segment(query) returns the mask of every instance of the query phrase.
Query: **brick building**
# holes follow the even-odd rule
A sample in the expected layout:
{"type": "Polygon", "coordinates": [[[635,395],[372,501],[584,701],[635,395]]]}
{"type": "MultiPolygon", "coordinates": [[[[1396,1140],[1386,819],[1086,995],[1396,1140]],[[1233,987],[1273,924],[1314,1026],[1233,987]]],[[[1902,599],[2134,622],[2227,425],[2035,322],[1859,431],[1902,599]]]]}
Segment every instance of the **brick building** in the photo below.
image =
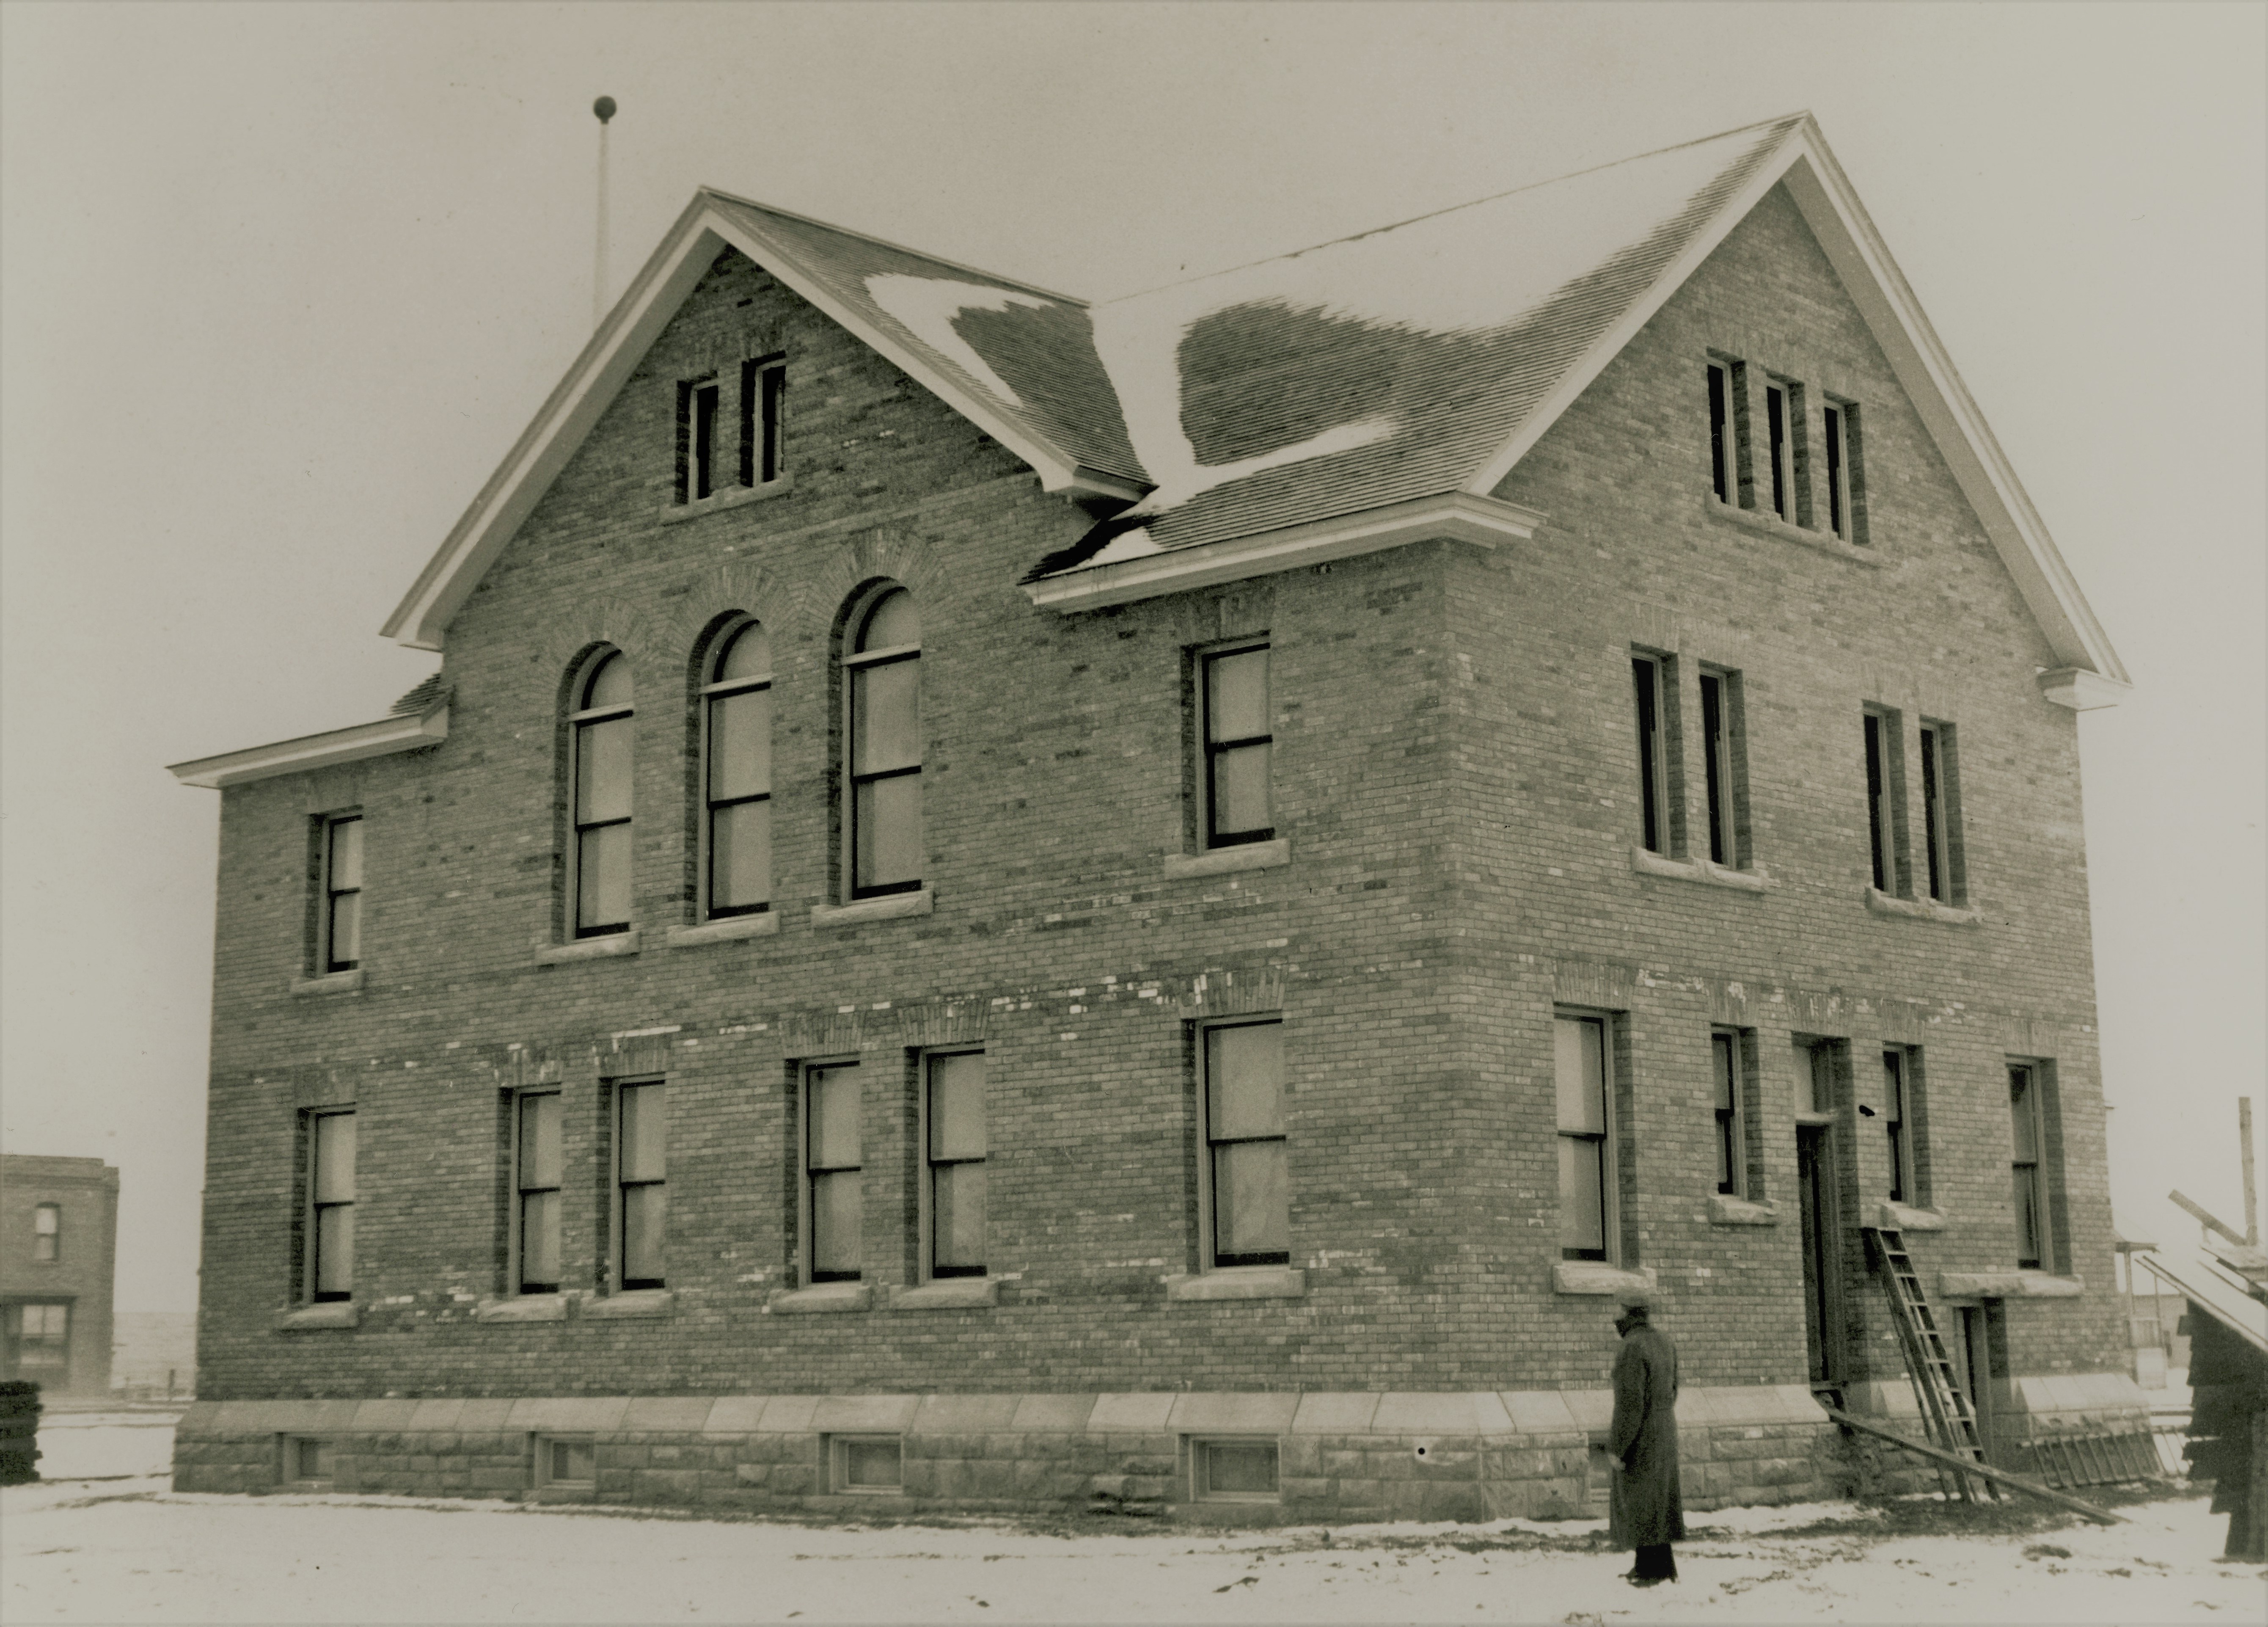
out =
{"type": "Polygon", "coordinates": [[[112,1365],[113,1307],[119,1172],[99,1158],[0,1155],[0,1379],[33,1379],[51,1397],[107,1395],[112,1365]]]}
{"type": "Polygon", "coordinates": [[[1688,1495],[1699,1504],[1815,1494],[1842,1471],[1813,1393],[1892,1416],[1913,1407],[1859,1229],[1894,1223],[1949,1306],[1989,1424],[2003,1440],[2136,1409],[2111,1261],[2073,714],[2116,699],[2124,671],[1811,120],[1791,117],[1255,266],[1094,306],[711,191],[698,194],[386,628],[444,666],[382,721],[177,767],[225,795],[198,1391],[176,1461],[184,1490],[294,1484],[766,1506],[1157,1500],[1250,1518],[1563,1511],[1596,1496],[1616,1296],[1648,1287],[1683,1351],[1688,1495]]]}

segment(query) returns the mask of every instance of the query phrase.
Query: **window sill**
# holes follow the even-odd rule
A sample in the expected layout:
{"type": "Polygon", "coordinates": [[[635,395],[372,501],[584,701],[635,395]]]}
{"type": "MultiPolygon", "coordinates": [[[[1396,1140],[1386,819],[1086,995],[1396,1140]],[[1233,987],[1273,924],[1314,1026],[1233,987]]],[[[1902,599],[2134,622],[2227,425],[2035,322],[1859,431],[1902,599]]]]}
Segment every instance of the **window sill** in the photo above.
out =
{"type": "Polygon", "coordinates": [[[1975,908],[1953,908],[1932,900],[1902,899],[1884,893],[1870,885],[1867,890],[1867,904],[1870,912],[1879,914],[1934,921],[1955,925],[1976,925],[1981,922],[1981,911],[1975,908]]]}
{"type": "Polygon", "coordinates": [[[693,926],[673,926],[666,928],[664,940],[665,947],[676,948],[776,935],[779,929],[779,916],[776,912],[768,911],[717,920],[693,926]]]}
{"type": "Polygon", "coordinates": [[[856,924],[863,921],[929,915],[932,913],[934,894],[932,889],[925,887],[914,891],[858,900],[846,904],[814,906],[809,914],[813,926],[821,928],[856,924]]]}
{"type": "Polygon", "coordinates": [[[293,996],[315,996],[362,992],[364,985],[364,968],[357,967],[351,970],[291,980],[290,991],[293,996]]]}
{"type": "Polygon", "coordinates": [[[322,1328],[356,1327],[359,1321],[359,1306],[351,1301],[345,1301],[294,1307],[276,1313],[271,1325],[277,1331],[322,1328]]]}
{"type": "Polygon", "coordinates": [[[477,1322],[542,1322],[563,1321],[567,1319],[567,1305],[564,1296],[554,1293],[485,1298],[475,1304],[473,1319],[477,1322]]]}
{"type": "Polygon", "coordinates": [[[1845,560],[1873,568],[1881,568],[1887,563],[1875,548],[1856,546],[1829,533],[1808,529],[1762,511],[1742,509],[1718,500],[1712,492],[1702,499],[1711,520],[1808,547],[1845,560]]]}
{"type": "Polygon", "coordinates": [[[1169,880],[1270,869],[1287,865],[1291,860],[1289,839],[1279,838],[1270,840],[1210,850],[1196,854],[1166,854],[1163,862],[1163,876],[1169,880]]]}
{"type": "Polygon", "coordinates": [[[1947,1217],[1938,1209],[1911,1207],[1896,1202],[1885,1200],[1877,1204],[1875,1224],[1879,1229],[1909,1231],[1941,1231],[1948,1228],[1947,1217]]]}
{"type": "Polygon", "coordinates": [[[1771,885],[1768,876],[1759,870],[1741,870],[1721,866],[1705,858],[1682,860],[1671,858],[1637,845],[1631,849],[1631,865],[1633,872],[1760,893],[1771,885]]]}
{"type": "Polygon", "coordinates": [[[821,1283],[797,1290],[775,1290],[767,1298],[767,1310],[775,1314],[800,1314],[866,1311],[872,1307],[873,1293],[871,1285],[862,1281],[821,1283]]]}
{"type": "Polygon", "coordinates": [[[1943,1272],[1940,1273],[1940,1296],[1948,1298],[2054,1298],[2082,1297],[2084,1291],[2083,1280],[2031,1270],[2013,1270],[1999,1272],[1970,1273],[1943,1272]]]}
{"type": "Polygon", "coordinates": [[[1642,1293],[1651,1296],[1656,1289],[1656,1272],[1652,1267],[1632,1271],[1600,1261],[1561,1260],[1552,1264],[1552,1289],[1556,1294],[1608,1297],[1642,1293]]]}
{"type": "Polygon", "coordinates": [[[616,1294],[585,1298],[579,1308],[582,1319],[637,1318],[658,1318],[674,1315],[674,1291],[663,1289],[630,1291],[616,1294]]]}
{"type": "Polygon", "coordinates": [[[1724,1194],[1711,1194],[1709,1197],[1709,1220],[1712,1224],[1725,1226],[1771,1226],[1777,1224],[1777,1206],[1771,1202],[1756,1202],[1724,1194]]]}
{"type": "Polygon", "coordinates": [[[679,523],[784,494],[792,486],[790,478],[783,477],[753,486],[731,488],[705,499],[663,506],[659,515],[661,524],[679,523]]]}
{"type": "Polygon", "coordinates": [[[999,1286],[997,1278],[943,1278],[915,1286],[893,1288],[887,1293],[887,1303],[889,1309],[917,1310],[989,1306],[998,1305],[999,1286]]]}
{"type": "Polygon", "coordinates": [[[1305,1273],[1301,1268],[1264,1266],[1228,1268],[1208,1272],[1172,1276],[1165,1279],[1167,1301],[1209,1301],[1305,1297],[1306,1291],[1305,1273]]]}
{"type": "Polygon", "coordinates": [[[621,933],[547,945],[538,948],[534,955],[535,964],[545,965],[587,961],[638,953],[640,945],[640,931],[633,927],[621,933]]]}

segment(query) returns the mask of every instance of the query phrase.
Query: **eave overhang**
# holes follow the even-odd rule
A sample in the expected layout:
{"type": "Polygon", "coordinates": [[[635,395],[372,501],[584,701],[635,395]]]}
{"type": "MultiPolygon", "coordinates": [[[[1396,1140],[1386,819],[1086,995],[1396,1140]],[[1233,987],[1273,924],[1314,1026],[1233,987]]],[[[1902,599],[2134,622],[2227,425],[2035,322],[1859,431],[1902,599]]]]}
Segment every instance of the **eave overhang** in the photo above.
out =
{"type": "Polygon", "coordinates": [[[392,716],[369,723],[170,765],[168,769],[182,784],[205,788],[221,788],[426,747],[445,740],[448,733],[449,710],[446,701],[421,714],[392,716]]]}
{"type": "Polygon", "coordinates": [[[1366,554],[1427,540],[1447,539],[1492,548],[1499,541],[1530,537],[1545,517],[1535,511],[1485,495],[1463,491],[1404,502],[1359,514],[1088,567],[1021,584],[1035,605],[1067,613],[1114,605],[1366,554]]]}

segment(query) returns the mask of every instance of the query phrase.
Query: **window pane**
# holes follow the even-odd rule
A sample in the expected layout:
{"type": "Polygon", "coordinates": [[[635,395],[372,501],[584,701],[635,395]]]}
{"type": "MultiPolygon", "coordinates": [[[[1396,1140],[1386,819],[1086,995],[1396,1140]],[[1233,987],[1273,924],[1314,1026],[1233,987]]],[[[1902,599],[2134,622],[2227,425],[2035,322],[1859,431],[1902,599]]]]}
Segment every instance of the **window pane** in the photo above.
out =
{"type": "Polygon", "coordinates": [[[1602,1254],[1605,1246],[1602,1172],[1603,1141],[1563,1135],[1558,1141],[1561,1203],[1560,1243],[1562,1249],[1602,1254]]]}
{"type": "Polygon", "coordinates": [[[870,610],[857,642],[857,652],[862,653],[908,645],[917,645],[922,638],[919,618],[910,594],[901,588],[887,594],[870,610]]]}
{"type": "Polygon", "coordinates": [[[1730,1112],[1735,1109],[1735,1093],[1734,1036],[1719,1034],[1712,1036],[1712,1054],[1715,1107],[1719,1112],[1730,1112]]]}
{"type": "Polygon", "coordinates": [[[1288,1253],[1288,1202],[1285,1146],[1282,1140],[1232,1143],[1213,1149],[1216,1254],[1223,1257],[1288,1253]]]}
{"type": "Polygon", "coordinates": [[[1207,1128],[1209,1137],[1213,1140],[1284,1135],[1282,1029],[1278,1023],[1209,1029],[1206,1032],[1207,1128]]]}
{"type": "Polygon", "coordinates": [[[984,1111],[985,1057],[980,1053],[933,1056],[929,1059],[931,1157],[945,1159],[983,1158],[987,1151],[984,1111]]]}
{"type": "Polygon", "coordinates": [[[2013,1172],[2014,1199],[2019,1241],[2019,1263],[2037,1265],[2043,1258],[2041,1244],[2042,1230],[2039,1211],[2037,1172],[2036,1166],[2025,1165],[2015,1168],[2013,1172]]]}
{"type": "Polygon", "coordinates": [[[855,887],[879,887],[919,881],[923,869],[922,775],[911,773],[858,785],[854,801],[854,822],[857,829],[855,887]]]}
{"type": "Polygon", "coordinates": [[[711,910],[740,908],[768,902],[771,869],[770,801],[739,802],[713,811],[711,830],[711,910]]]}
{"type": "Polygon", "coordinates": [[[577,925],[579,928],[626,923],[631,909],[630,862],[632,825],[625,822],[581,832],[578,847],[577,925]]]}
{"type": "Polygon", "coordinates": [[[1233,834],[1272,828],[1270,773],[1272,745],[1262,743],[1220,751],[1212,757],[1211,817],[1214,833],[1233,834]]]}
{"type": "Polygon", "coordinates": [[[2009,1076],[2014,1137],[2014,1157],[2020,1162],[2036,1162],[2038,1157],[2038,1139],[2036,1130],[2036,1106],[2033,1098],[2029,1070],[2023,1069],[2011,1069],[2009,1076]]]}
{"type": "Polygon", "coordinates": [[[760,624],[749,624],[734,635],[718,664],[715,680],[719,682],[770,676],[771,668],[771,656],[768,632],[760,624]]]}
{"type": "Polygon", "coordinates": [[[556,1187],[561,1184],[561,1149],[562,1099],[558,1094],[530,1094],[519,1098],[519,1186],[522,1188],[556,1187]]]}
{"type": "Polygon", "coordinates": [[[850,1440],[843,1442],[844,1484],[863,1489],[895,1489],[902,1484],[902,1444],[896,1440],[850,1440]]]}
{"type": "Polygon", "coordinates": [[[353,1273],[354,1206],[344,1203],[316,1210],[316,1268],[314,1276],[314,1292],[318,1295],[350,1295],[353,1273]]]}
{"type": "Polygon", "coordinates": [[[1819,1045],[1808,1047],[1808,1069],[1811,1084],[1811,1110],[1817,1113],[1832,1113],[1836,1106],[1835,1053],[1833,1046],[1819,1045]]]}
{"type": "Polygon", "coordinates": [[[334,891],[358,888],[362,885],[363,822],[360,818],[335,820],[330,826],[329,886],[334,891]]]}
{"type": "Polygon", "coordinates": [[[854,1066],[812,1069],[808,1079],[809,1164],[814,1169],[844,1168],[861,1164],[859,1076],[854,1066]]]}
{"type": "Polygon", "coordinates": [[[356,1118],[352,1113],[321,1114],[313,1120],[313,1200],[318,1202],[348,1202],[355,1197],[356,1118]]]}
{"type": "Polygon", "coordinates": [[[630,667],[619,653],[609,655],[593,675],[585,689],[581,709],[630,704],[633,699],[630,667]]]}
{"type": "Polygon", "coordinates": [[[1602,1135],[1606,1132],[1603,1052],[1603,1024],[1594,1019],[1559,1017],[1555,1020],[1555,1067],[1558,1129],[1602,1135]]]}
{"type": "Polygon", "coordinates": [[[814,1175],[812,1180],[813,1264],[815,1275],[839,1278],[858,1276],[861,1260],[862,1172],[854,1170],[839,1173],[814,1175]]]}
{"type": "Polygon", "coordinates": [[[855,773],[864,774],[916,765],[921,761],[922,747],[918,705],[919,660],[916,657],[852,670],[854,750],[852,765],[855,773]]]}
{"type": "Polygon", "coordinates": [[[631,811],[631,718],[624,717],[578,726],[576,823],[587,824],[629,817],[631,811]]]}
{"type": "Polygon", "coordinates": [[[303,1480],[328,1480],[335,1476],[335,1455],[333,1444],[327,1439],[302,1438],[295,1442],[297,1461],[294,1477],[303,1480]]]}
{"type": "Polygon", "coordinates": [[[1885,1052],[1883,1055],[1883,1100],[1880,1110],[1885,1120],[1893,1124],[1899,1122],[1903,1117],[1904,1092],[1902,1059],[1897,1054],[1885,1052]]]}
{"type": "Polygon", "coordinates": [[[350,969],[359,962],[359,925],[362,896],[358,891],[335,894],[331,900],[330,913],[328,961],[332,969],[350,969]]]}
{"type": "Polygon", "coordinates": [[[759,689],[712,698],[710,703],[710,799],[725,802],[770,792],[770,750],[771,726],[771,691],[759,689]]]}
{"type": "Polygon", "coordinates": [[[595,1475],[595,1443],[585,1441],[556,1440],[549,1443],[551,1456],[549,1478],[554,1481],[579,1482],[594,1480],[595,1475]]]}
{"type": "Polygon", "coordinates": [[[1263,648],[1208,659],[1206,665],[1206,718],[1208,740],[1215,742],[1250,738],[1271,734],[1268,699],[1269,650],[1263,648]]]}
{"type": "Polygon", "coordinates": [[[1716,1120],[1717,1185],[1719,1192],[1730,1194],[1736,1190],[1735,1150],[1734,1141],[1734,1124],[1729,1113],[1720,1113],[1716,1120]]]}
{"type": "Polygon", "coordinates": [[[659,1183],[622,1188],[623,1246],[622,1278],[624,1286],[664,1281],[663,1247],[667,1187],[659,1183]]]}
{"type": "Polygon", "coordinates": [[[660,1180],[666,1174],[666,1108],[662,1084],[628,1085],[620,1089],[620,1178],[623,1182],[660,1180]]]}
{"type": "Polygon", "coordinates": [[[981,1270],[985,1263],[986,1193],[986,1166],[981,1162],[939,1165],[935,1168],[932,1223],[934,1268],[942,1270],[981,1270]]]}
{"type": "Polygon", "coordinates": [[[1278,1490],[1278,1449],[1274,1442],[1223,1442],[1204,1444],[1206,1490],[1218,1494],[1271,1494],[1278,1490]]]}
{"type": "Polygon", "coordinates": [[[51,1235],[59,1231],[60,1212],[57,1205],[40,1205],[35,1210],[34,1229],[37,1233],[51,1235]]]}
{"type": "Polygon", "coordinates": [[[521,1259],[519,1267],[520,1291],[551,1291],[560,1283],[560,1194],[554,1190],[526,1194],[521,1200],[521,1259]]]}

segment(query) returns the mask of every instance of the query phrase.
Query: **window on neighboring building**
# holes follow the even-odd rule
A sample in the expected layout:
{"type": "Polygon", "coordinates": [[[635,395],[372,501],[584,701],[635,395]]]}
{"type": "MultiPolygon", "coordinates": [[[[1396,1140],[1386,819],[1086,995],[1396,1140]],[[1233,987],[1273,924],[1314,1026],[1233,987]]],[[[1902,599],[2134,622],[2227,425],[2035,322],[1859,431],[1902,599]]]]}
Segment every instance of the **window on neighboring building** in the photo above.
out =
{"type": "Polygon", "coordinates": [[[1712,1048],[1716,1190],[1722,1194],[1746,1196],[1746,1143],[1744,1110],[1744,1073],[1742,1036],[1735,1031],[1719,1030],[1712,1034],[1712,1048]]]}
{"type": "Polygon", "coordinates": [[[805,1069],[803,1107],[806,1227],[806,1265],[810,1282],[858,1281],[862,1276],[863,1179],[860,1075],[856,1062],[814,1064],[805,1069]]]}
{"type": "Polygon", "coordinates": [[[850,653],[843,657],[849,695],[849,850],[852,899],[918,890],[922,884],[924,849],[922,769],[924,749],[919,693],[922,625],[912,596],[902,587],[888,585],[877,590],[854,618],[850,653]]]}
{"type": "Polygon", "coordinates": [[[70,1306],[66,1303],[10,1303],[4,1306],[4,1327],[14,1373],[30,1377],[68,1368],[70,1364],[69,1335],[70,1306]]]}
{"type": "Polygon", "coordinates": [[[1771,381],[1764,388],[1771,512],[1783,520],[1794,519],[1795,469],[1791,409],[1793,392],[1784,381],[1771,381]]]}
{"type": "Polygon", "coordinates": [[[52,1261],[60,1260],[61,1209],[58,1204],[42,1203],[34,1207],[33,1254],[33,1261],[52,1261]]]}
{"type": "Polygon", "coordinates": [[[1612,1117],[1607,1026],[1602,1017],[1564,1015],[1555,1017],[1555,1061],[1560,1205],[1559,1240],[1562,1259],[1602,1261],[1611,1259],[1615,1219],[1615,1170],[1611,1156],[1612,1117]]]}
{"type": "Polygon", "coordinates": [[[1911,897],[1911,886],[1904,846],[1904,784],[1900,714],[1885,708],[1870,707],[1864,713],[1863,723],[1872,885],[1887,895],[1911,897]]]}
{"type": "Polygon", "coordinates": [[[2040,1083],[2033,1065],[2011,1063],[2007,1070],[2012,1124],[2012,1179],[2019,1268],[2047,1268],[2048,1261],[2049,1216],[2042,1166],[2045,1138],[2040,1083]]]}
{"type": "Polygon", "coordinates": [[[617,1085],[615,1153],[618,1227],[617,1283],[623,1291],[659,1289],[666,1285],[665,1247],[666,1231],[666,1106],[664,1083],[649,1082],[617,1085]]]}
{"type": "Polygon", "coordinates": [[[578,707],[570,718],[573,761],[573,935],[584,937],[622,932],[628,929],[632,906],[632,674],[628,660],[617,650],[600,654],[578,687],[578,707]]]}
{"type": "Polygon", "coordinates": [[[1218,847],[1270,839],[1274,834],[1270,776],[1272,737],[1270,691],[1270,646],[1263,642],[1207,653],[1201,657],[1205,846],[1218,847]]]}
{"type": "Polygon", "coordinates": [[[771,862],[770,802],[771,657],[768,633],[761,625],[748,621],[722,640],[702,692],[704,721],[706,913],[711,918],[725,918],[769,909],[771,862]]]}
{"type": "Polygon", "coordinates": [[[895,1494],[902,1489],[902,1438],[894,1435],[872,1436],[838,1435],[828,1438],[831,1483],[836,1492],[857,1494],[895,1494]]]}
{"type": "Polygon", "coordinates": [[[1886,1133],[1889,1157],[1889,1200],[1900,1203],[1917,1202],[1914,1154],[1909,1115],[1911,1090],[1911,1059],[1904,1048],[1886,1048],[1882,1054],[1883,1075],[1880,1113],[1886,1133]]]}
{"type": "Polygon", "coordinates": [[[1279,1442],[1270,1438],[1232,1438],[1222,1439],[1192,1439],[1189,1445],[1193,1496],[1199,1501],[1276,1501],[1279,1494],[1279,1442]]]}
{"type": "Polygon", "coordinates": [[[1953,725],[1925,720],[1919,728],[1919,747],[1929,898],[1949,905],[1960,903],[1966,893],[1953,725]]]}
{"type": "Polygon", "coordinates": [[[736,368],[679,383],[677,502],[700,501],[732,489],[754,487],[777,480],[781,472],[781,436],[785,374],[784,359],[770,358],[743,362],[736,368]]]}
{"type": "Polygon", "coordinates": [[[1289,1263],[1289,1231],[1282,1024],[1278,1019],[1211,1026],[1203,1031],[1204,1120],[1211,1227],[1208,1264],[1219,1268],[1289,1263]]]}
{"type": "Polygon", "coordinates": [[[1750,863],[1743,711],[1739,674],[1704,669],[1700,678],[1705,790],[1709,831],[1709,856],[1713,863],[1744,869],[1750,863]]]}
{"type": "Polygon", "coordinates": [[[515,1099],[516,1279],[519,1294],[556,1293],[561,1284],[561,1200],[563,1178],[562,1143],[563,1108],[560,1092],[520,1093],[515,1099]]]}
{"type": "Polygon", "coordinates": [[[325,973],[350,971],[358,966],[363,876],[364,820],[359,812],[334,816],[326,820],[323,870],[324,910],[321,965],[325,973]]]}
{"type": "Polygon", "coordinates": [[[355,1246],[357,1120],[351,1110],[313,1113],[308,1118],[310,1202],[308,1222],[307,1293],[313,1302],[346,1301],[351,1298],[355,1246]]]}
{"type": "Polygon", "coordinates": [[[1682,853],[1681,783],[1676,738],[1675,660],[1668,655],[1642,651],[1632,654],[1631,663],[1634,689],[1642,846],[1669,857],[1682,853]]]}
{"type": "Polygon", "coordinates": [[[931,1053],[926,1058],[927,1093],[925,1106],[930,1233],[929,1276],[937,1278],[981,1276],[986,1273],[986,1061],[983,1052],[931,1053]]]}

